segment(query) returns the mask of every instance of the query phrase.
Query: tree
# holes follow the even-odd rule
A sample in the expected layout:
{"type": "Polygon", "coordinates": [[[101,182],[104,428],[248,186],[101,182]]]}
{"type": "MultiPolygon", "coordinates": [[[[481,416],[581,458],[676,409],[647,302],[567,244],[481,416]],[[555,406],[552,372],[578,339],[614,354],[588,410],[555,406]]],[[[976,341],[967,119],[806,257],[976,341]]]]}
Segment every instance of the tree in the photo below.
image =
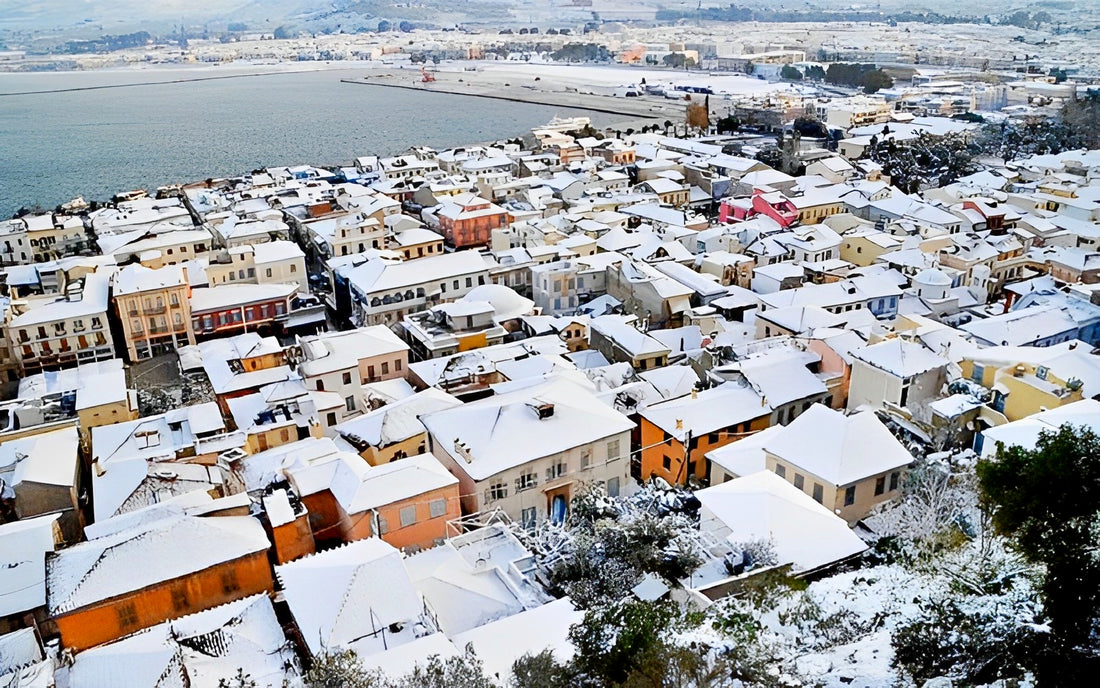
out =
{"type": "Polygon", "coordinates": [[[893,78],[880,69],[877,69],[866,72],[863,76],[862,83],[865,93],[871,94],[875,93],[884,88],[889,88],[893,86],[894,82],[893,78]]]}
{"type": "Polygon", "coordinates": [[[826,72],[820,65],[810,65],[805,72],[805,78],[814,81],[824,81],[826,78],[826,72]]]}
{"type": "Polygon", "coordinates": [[[583,621],[569,629],[569,637],[576,650],[574,664],[582,675],[606,685],[622,684],[631,673],[641,666],[643,661],[660,647],[663,635],[671,628],[678,617],[678,609],[670,603],[629,600],[587,611],[583,621]]]}
{"type": "Polygon", "coordinates": [[[306,688],[382,688],[383,682],[378,674],[367,671],[354,651],[350,650],[328,652],[314,657],[312,665],[302,679],[306,688]]]}
{"type": "Polygon", "coordinates": [[[787,64],[782,67],[780,74],[781,79],[795,81],[801,81],[804,77],[803,73],[791,64],[787,64]]]}
{"type": "Polygon", "coordinates": [[[398,31],[406,33],[413,31],[415,27],[411,22],[407,21],[401,21],[398,25],[398,31]]]}
{"type": "Polygon", "coordinates": [[[1100,558],[1100,438],[1089,429],[1064,425],[1056,432],[1043,432],[1034,450],[1016,446],[999,448],[995,460],[981,460],[976,467],[983,499],[992,510],[994,527],[1011,540],[1025,559],[1045,567],[1046,572],[1040,587],[1045,612],[1050,621],[1051,637],[1035,668],[1041,685],[1080,685],[1092,681],[1100,664],[1100,558]]]}
{"type": "Polygon", "coordinates": [[[392,22],[383,19],[378,22],[377,28],[377,32],[382,33],[390,32],[392,29],[392,22]]]}
{"type": "Polygon", "coordinates": [[[535,654],[526,654],[518,659],[513,663],[511,684],[512,688],[568,688],[574,684],[574,678],[568,665],[559,663],[551,650],[547,649],[535,654]]]}
{"type": "Polygon", "coordinates": [[[482,662],[475,654],[471,645],[467,645],[463,654],[443,659],[437,655],[430,656],[426,664],[416,666],[413,671],[393,682],[386,688],[495,688],[494,683],[485,675],[482,662]]]}
{"type": "Polygon", "coordinates": [[[294,36],[293,32],[287,27],[285,25],[277,27],[274,31],[273,35],[275,39],[288,39],[294,36]]]}

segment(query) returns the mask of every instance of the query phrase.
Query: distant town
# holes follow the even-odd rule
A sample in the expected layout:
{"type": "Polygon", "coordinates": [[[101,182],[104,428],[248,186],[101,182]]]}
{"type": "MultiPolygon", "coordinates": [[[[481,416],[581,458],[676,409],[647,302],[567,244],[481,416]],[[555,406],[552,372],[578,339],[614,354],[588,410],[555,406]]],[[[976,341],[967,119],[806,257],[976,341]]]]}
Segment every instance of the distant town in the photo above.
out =
{"type": "MultiPolygon", "coordinates": [[[[353,60],[369,65],[350,82],[526,101],[612,114],[623,123],[603,128],[582,115],[557,118],[520,135],[440,150],[366,151],[340,165],[298,164],[181,181],[22,211],[0,223],[0,685],[21,688],[335,686],[402,687],[817,686],[1080,685],[1096,657],[1100,400],[1100,96],[1090,64],[1050,43],[1039,60],[1013,45],[900,45],[902,25],[865,26],[811,53],[786,41],[732,54],[692,27],[609,30],[495,36],[410,30],[402,46],[370,36],[240,36],[74,56],[7,54],[8,66],[29,70],[57,64],[353,60]]],[[[940,26],[990,43],[1006,24],[940,26]]]]}

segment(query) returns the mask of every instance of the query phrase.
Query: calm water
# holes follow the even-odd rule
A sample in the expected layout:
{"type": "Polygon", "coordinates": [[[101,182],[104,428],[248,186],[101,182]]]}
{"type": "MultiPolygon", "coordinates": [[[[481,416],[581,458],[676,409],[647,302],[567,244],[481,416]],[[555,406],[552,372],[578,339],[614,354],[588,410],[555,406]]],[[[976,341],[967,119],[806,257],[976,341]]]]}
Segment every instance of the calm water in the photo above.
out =
{"type": "MultiPolygon", "coordinates": [[[[346,164],[361,154],[394,154],[416,144],[446,147],[519,135],[555,116],[588,115],[562,108],[342,83],[339,78],[364,74],[361,70],[277,74],[57,93],[0,96],[0,217],[8,217],[19,208],[37,203],[49,209],[80,194],[87,199],[106,199],[118,191],[242,173],[260,167],[304,163],[323,165],[346,164]]],[[[195,73],[88,72],[59,74],[0,74],[0,93],[82,87],[188,77],[195,73]]],[[[594,124],[605,123],[593,113],[594,124]]]]}

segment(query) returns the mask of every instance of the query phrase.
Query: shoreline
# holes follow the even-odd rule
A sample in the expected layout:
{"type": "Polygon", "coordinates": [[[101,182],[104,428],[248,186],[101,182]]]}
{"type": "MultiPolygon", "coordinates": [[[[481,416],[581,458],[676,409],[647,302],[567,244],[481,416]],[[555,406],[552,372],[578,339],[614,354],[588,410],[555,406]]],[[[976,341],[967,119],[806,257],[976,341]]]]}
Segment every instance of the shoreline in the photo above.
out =
{"type": "Polygon", "coordinates": [[[480,98],[533,105],[563,108],[619,116],[633,122],[647,122],[672,118],[679,120],[684,116],[682,104],[581,93],[573,91],[557,91],[525,87],[515,87],[508,84],[475,83],[471,81],[454,80],[454,75],[446,72],[435,72],[436,80],[429,86],[418,83],[403,83],[391,74],[339,79],[342,83],[400,89],[416,92],[480,98]]]}

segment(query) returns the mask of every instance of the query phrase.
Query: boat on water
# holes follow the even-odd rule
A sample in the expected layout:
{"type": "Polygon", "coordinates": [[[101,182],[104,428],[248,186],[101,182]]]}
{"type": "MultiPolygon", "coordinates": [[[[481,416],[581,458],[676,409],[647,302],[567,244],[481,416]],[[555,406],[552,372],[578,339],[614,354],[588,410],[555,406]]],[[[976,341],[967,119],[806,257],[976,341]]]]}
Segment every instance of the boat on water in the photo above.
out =
{"type": "Polygon", "coordinates": [[[574,131],[583,129],[591,124],[590,118],[586,117],[576,117],[560,118],[555,116],[548,124],[534,128],[537,130],[563,132],[574,131]]]}

